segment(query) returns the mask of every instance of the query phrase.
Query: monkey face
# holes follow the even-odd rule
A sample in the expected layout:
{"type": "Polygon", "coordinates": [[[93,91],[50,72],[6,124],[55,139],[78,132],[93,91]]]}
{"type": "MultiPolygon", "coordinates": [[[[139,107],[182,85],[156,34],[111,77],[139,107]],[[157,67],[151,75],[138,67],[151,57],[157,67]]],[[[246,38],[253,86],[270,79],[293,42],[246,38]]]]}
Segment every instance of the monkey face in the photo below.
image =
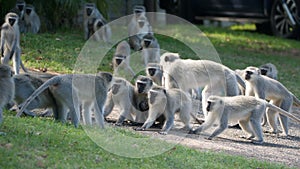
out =
{"type": "Polygon", "coordinates": [[[23,4],[17,4],[17,7],[19,11],[22,11],[23,10],[25,5],[23,4]]]}
{"type": "Polygon", "coordinates": [[[245,78],[247,80],[249,80],[250,79],[252,74],[254,73],[250,71],[246,71],[245,78]]]}
{"type": "Polygon", "coordinates": [[[211,103],[213,102],[209,101],[207,102],[207,106],[206,109],[208,113],[211,109],[211,103]]]}
{"type": "Polygon", "coordinates": [[[151,39],[144,39],[144,43],[145,47],[147,47],[148,48],[152,41],[151,39]]]}
{"type": "Polygon", "coordinates": [[[115,61],[117,65],[120,65],[125,58],[126,60],[126,56],[118,55],[116,56],[115,57],[115,61]]]}
{"type": "Polygon", "coordinates": [[[87,6],[86,11],[87,16],[91,16],[91,15],[93,11],[94,10],[90,7],[88,7],[87,6]]]}
{"type": "Polygon", "coordinates": [[[142,82],[137,82],[136,85],[137,85],[138,93],[143,93],[146,87],[146,83],[142,82]]]}
{"type": "Polygon", "coordinates": [[[113,94],[115,95],[119,92],[120,86],[120,84],[113,84],[111,89],[113,94]]]}
{"type": "Polygon", "coordinates": [[[31,14],[32,10],[32,8],[26,8],[26,14],[29,15],[31,14]]]}
{"type": "Polygon", "coordinates": [[[266,69],[262,69],[264,68],[260,69],[261,74],[263,75],[267,75],[268,70],[266,69]]]}
{"type": "Polygon", "coordinates": [[[154,76],[156,72],[156,68],[148,68],[148,72],[150,76],[154,76]]]}
{"type": "Polygon", "coordinates": [[[16,21],[16,18],[9,18],[8,21],[11,26],[13,26],[16,21]]]}

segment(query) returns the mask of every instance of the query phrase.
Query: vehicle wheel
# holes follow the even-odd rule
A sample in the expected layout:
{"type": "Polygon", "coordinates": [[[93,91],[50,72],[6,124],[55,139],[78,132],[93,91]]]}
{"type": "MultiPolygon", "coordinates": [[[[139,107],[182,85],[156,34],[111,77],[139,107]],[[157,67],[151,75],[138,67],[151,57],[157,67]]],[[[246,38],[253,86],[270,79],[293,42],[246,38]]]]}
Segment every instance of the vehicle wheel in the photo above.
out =
{"type": "Polygon", "coordinates": [[[285,38],[295,38],[295,37],[300,35],[300,4],[299,0],[286,0],[286,4],[297,24],[294,27],[291,23],[286,13],[281,4],[280,0],[275,0],[271,10],[270,20],[272,33],[277,36],[285,38]]]}

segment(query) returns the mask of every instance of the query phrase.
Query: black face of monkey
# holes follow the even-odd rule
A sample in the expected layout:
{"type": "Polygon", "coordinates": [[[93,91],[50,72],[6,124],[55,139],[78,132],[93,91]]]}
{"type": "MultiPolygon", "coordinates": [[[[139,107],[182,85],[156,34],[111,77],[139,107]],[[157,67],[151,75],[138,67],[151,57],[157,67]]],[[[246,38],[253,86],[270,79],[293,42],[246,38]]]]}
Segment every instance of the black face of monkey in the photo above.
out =
{"type": "Polygon", "coordinates": [[[88,16],[90,16],[92,14],[93,10],[91,7],[87,7],[86,10],[87,17],[88,16]]]}
{"type": "Polygon", "coordinates": [[[111,89],[113,94],[117,94],[118,93],[120,88],[120,84],[113,84],[112,88],[111,89]]]}
{"type": "Polygon", "coordinates": [[[156,72],[156,69],[154,68],[148,68],[148,72],[150,76],[154,76],[156,72]]]}
{"type": "Polygon", "coordinates": [[[146,87],[146,84],[142,82],[137,82],[138,93],[143,93],[146,87]]]}
{"type": "Polygon", "coordinates": [[[8,20],[10,25],[13,26],[16,20],[15,18],[9,18],[8,20]]]}
{"type": "Polygon", "coordinates": [[[26,8],[26,14],[29,15],[31,14],[32,10],[32,8],[26,8]]]}
{"type": "Polygon", "coordinates": [[[246,71],[245,79],[248,80],[250,79],[252,74],[254,73],[250,71],[246,71]]]}
{"type": "Polygon", "coordinates": [[[126,60],[126,56],[118,55],[116,57],[115,55],[115,60],[118,66],[119,65],[120,65],[125,58],[126,60]]]}
{"type": "Polygon", "coordinates": [[[266,69],[260,69],[262,75],[267,75],[268,70],[266,69]]]}
{"type": "Polygon", "coordinates": [[[22,11],[24,7],[24,4],[18,4],[17,7],[19,10],[20,11],[22,11]]]}
{"type": "Polygon", "coordinates": [[[206,103],[208,103],[206,109],[208,113],[211,109],[211,103],[213,102],[209,101],[206,103]]]}

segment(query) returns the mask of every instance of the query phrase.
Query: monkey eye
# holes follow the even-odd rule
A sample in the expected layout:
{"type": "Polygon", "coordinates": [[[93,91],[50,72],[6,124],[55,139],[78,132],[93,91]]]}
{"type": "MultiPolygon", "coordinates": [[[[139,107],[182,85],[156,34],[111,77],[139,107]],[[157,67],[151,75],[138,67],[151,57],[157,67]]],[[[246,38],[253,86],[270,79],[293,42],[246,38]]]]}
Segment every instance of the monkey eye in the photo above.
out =
{"type": "Polygon", "coordinates": [[[246,73],[251,75],[252,74],[254,73],[250,71],[246,71],[246,73]]]}
{"type": "Polygon", "coordinates": [[[123,56],[123,57],[125,60],[127,56],[123,56]]]}

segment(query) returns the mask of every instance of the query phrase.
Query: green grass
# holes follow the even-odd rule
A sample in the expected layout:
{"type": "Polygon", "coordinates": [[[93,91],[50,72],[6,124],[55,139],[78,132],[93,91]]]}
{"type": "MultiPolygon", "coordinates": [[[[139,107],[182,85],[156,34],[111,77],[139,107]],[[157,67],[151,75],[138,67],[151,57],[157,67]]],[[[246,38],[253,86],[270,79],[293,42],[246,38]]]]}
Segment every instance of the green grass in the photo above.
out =
{"type": "MultiPolygon", "coordinates": [[[[276,164],[271,164],[254,160],[247,160],[242,157],[232,156],[221,153],[201,152],[178,145],[163,154],[152,157],[144,158],[128,158],[116,155],[106,151],[93,142],[86,134],[82,128],[76,129],[72,125],[57,123],[48,118],[16,118],[12,112],[4,112],[4,121],[1,126],[0,130],[8,134],[5,136],[0,136],[0,168],[95,168],[286,168],[288,167],[276,164]]],[[[257,66],[270,62],[274,63],[277,67],[279,71],[279,80],[291,91],[300,98],[300,91],[299,87],[300,80],[298,76],[300,69],[300,42],[292,40],[282,39],[265,35],[244,31],[221,28],[199,27],[205,33],[217,50],[223,64],[233,69],[244,68],[250,65],[257,66]]],[[[85,43],[81,32],[73,31],[67,32],[59,32],[55,34],[22,35],[21,39],[22,53],[22,58],[26,67],[38,69],[46,68],[50,71],[62,73],[69,73],[73,72],[77,57],[85,43]]],[[[180,42],[171,38],[161,35],[157,35],[161,48],[173,52],[179,52],[183,58],[198,58],[194,52],[180,42]]],[[[98,70],[112,71],[110,63],[114,49],[112,49],[103,60],[99,66],[98,70]]],[[[119,129],[117,131],[123,135],[136,138],[145,137],[127,130],[119,129]]],[[[197,39],[190,39],[190,41],[197,44],[197,39]]],[[[181,36],[180,31],[176,35],[181,36]]],[[[152,142],[158,142],[157,139],[152,142]]]]}

